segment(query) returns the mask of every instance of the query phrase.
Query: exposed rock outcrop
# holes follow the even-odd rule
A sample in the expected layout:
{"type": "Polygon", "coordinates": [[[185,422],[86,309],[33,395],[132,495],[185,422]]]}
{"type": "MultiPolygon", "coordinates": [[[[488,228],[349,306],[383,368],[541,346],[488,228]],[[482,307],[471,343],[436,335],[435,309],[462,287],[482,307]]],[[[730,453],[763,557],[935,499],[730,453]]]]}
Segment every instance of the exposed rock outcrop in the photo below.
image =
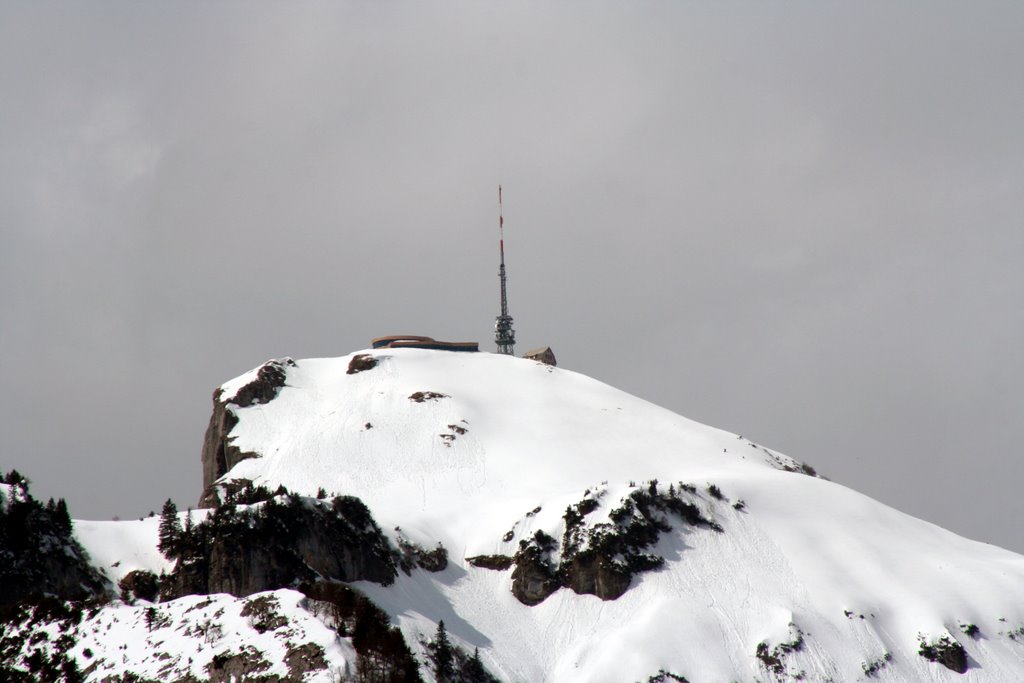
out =
{"type": "Polygon", "coordinates": [[[228,593],[238,596],[279,588],[294,587],[300,583],[322,579],[346,581],[366,580],[387,585],[394,581],[396,570],[390,547],[366,507],[355,497],[337,497],[331,502],[293,496],[268,500],[258,507],[238,508],[232,503],[221,505],[204,522],[185,530],[177,547],[177,565],[160,586],[163,600],[190,594],[228,593]]]}
{"type": "Polygon", "coordinates": [[[284,657],[289,671],[288,676],[271,675],[265,674],[271,665],[258,650],[250,646],[243,646],[237,651],[226,651],[215,656],[206,668],[209,683],[234,683],[238,681],[252,681],[262,683],[300,683],[306,679],[306,673],[312,671],[320,671],[326,668],[323,648],[310,642],[299,646],[291,646],[284,657]]]}
{"type": "Polygon", "coordinates": [[[436,400],[444,398],[450,398],[446,395],[438,392],[430,391],[418,391],[407,397],[412,401],[419,403],[422,403],[426,401],[436,400]]]}
{"type": "Polygon", "coordinates": [[[776,680],[787,678],[795,679],[800,674],[800,670],[794,670],[788,659],[795,653],[801,652],[805,646],[804,634],[796,624],[791,622],[789,625],[790,639],[773,647],[765,640],[756,645],[755,656],[767,672],[776,680]]]}
{"type": "Polygon", "coordinates": [[[205,434],[201,458],[203,474],[203,492],[199,501],[199,507],[209,507],[216,503],[217,498],[212,486],[215,481],[237,463],[247,458],[258,457],[256,453],[245,453],[231,444],[228,435],[237,424],[238,420],[226,403],[221,400],[223,391],[218,388],[213,395],[213,411],[205,434]]]}
{"type": "Polygon", "coordinates": [[[481,555],[466,558],[466,560],[471,566],[498,571],[503,571],[509,569],[513,563],[513,558],[506,555],[481,555]]]}
{"type": "Polygon", "coordinates": [[[541,603],[561,586],[551,566],[535,552],[518,553],[512,576],[512,592],[521,603],[531,606],[541,603]]]}
{"type": "Polygon", "coordinates": [[[520,549],[513,558],[515,565],[512,575],[512,592],[519,601],[527,605],[537,605],[562,586],[557,573],[557,568],[550,556],[557,546],[556,540],[539,529],[530,540],[520,541],[520,549]]]}
{"type": "Polygon", "coordinates": [[[378,364],[378,359],[374,356],[370,354],[356,354],[351,359],[347,370],[347,374],[355,374],[372,369],[378,364]]]}
{"type": "MultiPolygon", "coordinates": [[[[263,658],[262,654],[252,646],[244,646],[237,652],[225,652],[214,656],[206,668],[209,683],[232,683],[243,680],[266,680],[260,674],[270,669],[271,664],[263,658]]],[[[281,679],[275,676],[275,683],[281,679]]]]}
{"type": "Polygon", "coordinates": [[[579,594],[588,594],[597,596],[605,600],[616,599],[626,592],[631,582],[632,572],[628,567],[617,564],[609,558],[596,553],[577,556],[563,566],[561,574],[564,585],[579,594]]]}
{"type": "Polygon", "coordinates": [[[200,507],[210,507],[218,503],[218,495],[213,486],[217,480],[242,460],[259,457],[258,453],[243,451],[232,443],[231,432],[239,421],[234,410],[258,404],[264,404],[274,399],[285,385],[287,377],[287,368],[297,366],[290,357],[279,360],[270,360],[258,369],[254,379],[236,391],[233,396],[225,397],[222,389],[218,388],[213,395],[213,411],[205,435],[201,457],[203,473],[203,491],[199,503],[200,507]]]}
{"type": "Polygon", "coordinates": [[[961,644],[947,635],[940,638],[929,641],[920,636],[920,643],[919,654],[927,660],[938,663],[953,671],[961,674],[966,673],[968,666],[968,661],[966,652],[961,644]]]}
{"type": "Polygon", "coordinates": [[[232,398],[227,401],[239,407],[248,407],[255,404],[265,404],[276,398],[281,388],[285,386],[288,367],[296,367],[296,363],[291,358],[269,360],[258,369],[256,378],[239,389],[232,398]]]}
{"type": "Polygon", "coordinates": [[[132,570],[118,582],[122,600],[129,602],[135,599],[140,599],[152,602],[157,600],[159,592],[159,584],[158,577],[152,572],[144,570],[132,570]]]}
{"type": "Polygon", "coordinates": [[[399,555],[399,565],[403,572],[410,574],[412,570],[417,568],[434,573],[442,571],[448,566],[448,554],[446,549],[439,544],[434,550],[428,551],[417,544],[409,541],[401,535],[397,539],[399,555]]]}
{"type": "Polygon", "coordinates": [[[285,662],[289,670],[289,677],[296,681],[305,681],[307,672],[326,669],[326,662],[323,649],[318,645],[311,643],[301,645],[292,647],[286,654],[285,662]]]}
{"type": "MultiPolygon", "coordinates": [[[[565,524],[559,562],[552,560],[558,545],[555,539],[539,530],[531,538],[522,540],[518,551],[512,560],[514,564],[512,592],[523,604],[536,605],[560,587],[566,587],[579,594],[592,594],[604,600],[614,600],[626,592],[634,575],[663,566],[665,558],[647,551],[658,542],[661,534],[671,530],[670,515],[688,524],[722,531],[721,526],[701,513],[697,505],[683,497],[696,495],[696,487],[680,484],[678,489],[673,485],[666,491],[658,489],[657,482],[651,481],[647,487],[636,489],[608,514],[609,521],[586,525],[583,519],[599,508],[599,502],[588,494],[580,503],[569,507],[563,517],[565,524]]],[[[488,557],[469,559],[476,567],[493,564],[488,557]]]]}

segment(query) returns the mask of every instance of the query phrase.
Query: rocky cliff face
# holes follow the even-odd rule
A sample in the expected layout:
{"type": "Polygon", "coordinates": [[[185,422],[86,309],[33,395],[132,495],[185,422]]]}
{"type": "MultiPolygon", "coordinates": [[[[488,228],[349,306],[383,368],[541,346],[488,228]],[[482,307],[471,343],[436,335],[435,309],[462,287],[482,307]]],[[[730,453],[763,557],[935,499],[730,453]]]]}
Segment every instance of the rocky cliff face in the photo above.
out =
{"type": "Polygon", "coordinates": [[[55,503],[52,499],[45,505],[30,495],[28,482],[23,479],[0,489],[0,606],[10,605],[48,595],[73,600],[81,600],[103,594],[107,589],[107,584],[97,571],[91,567],[84,551],[72,536],[72,524],[63,500],[55,503]]]}
{"type": "Polygon", "coordinates": [[[288,367],[295,367],[296,363],[290,358],[269,361],[256,370],[254,379],[240,388],[231,396],[226,396],[220,387],[213,393],[213,411],[205,435],[201,457],[203,473],[203,492],[198,503],[202,507],[210,507],[218,501],[218,495],[213,486],[215,481],[242,460],[259,456],[255,453],[243,451],[232,444],[231,430],[239,423],[234,410],[268,402],[274,399],[285,385],[288,367]]]}
{"type": "Polygon", "coordinates": [[[264,501],[259,507],[238,507],[232,499],[221,505],[202,523],[183,531],[172,552],[178,558],[174,571],[166,577],[161,588],[161,598],[170,599],[192,594],[228,593],[241,596],[322,579],[344,581],[365,580],[387,585],[394,581],[396,569],[390,546],[364,505],[356,498],[338,497],[330,501],[291,496],[282,496],[264,501]]]}

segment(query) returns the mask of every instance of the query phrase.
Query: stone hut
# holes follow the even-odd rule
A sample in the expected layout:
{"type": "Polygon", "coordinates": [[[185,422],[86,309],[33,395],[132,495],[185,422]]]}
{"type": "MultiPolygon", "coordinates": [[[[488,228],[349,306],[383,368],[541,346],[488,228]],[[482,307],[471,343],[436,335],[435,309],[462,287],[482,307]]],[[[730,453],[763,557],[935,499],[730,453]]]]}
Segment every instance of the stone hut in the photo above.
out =
{"type": "Polygon", "coordinates": [[[552,366],[557,366],[555,355],[550,347],[542,347],[540,348],[532,349],[524,354],[524,358],[537,361],[552,366]]]}

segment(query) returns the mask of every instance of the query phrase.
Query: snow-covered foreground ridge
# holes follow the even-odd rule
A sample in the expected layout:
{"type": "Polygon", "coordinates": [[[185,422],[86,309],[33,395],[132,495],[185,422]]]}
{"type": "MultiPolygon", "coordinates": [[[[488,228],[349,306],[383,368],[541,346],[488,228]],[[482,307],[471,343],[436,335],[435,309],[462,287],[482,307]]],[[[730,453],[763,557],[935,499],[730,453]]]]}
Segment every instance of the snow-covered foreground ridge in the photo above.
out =
{"type": "MultiPolygon", "coordinates": [[[[219,481],[243,479],[313,495],[319,490],[360,497],[386,532],[429,548],[439,543],[448,550],[450,565],[441,573],[414,572],[388,588],[367,583],[360,586],[400,624],[410,643],[431,632],[442,618],[459,644],[478,648],[494,673],[509,681],[634,681],[666,670],[692,682],[800,678],[808,680],[955,680],[961,675],[918,654],[922,645],[944,638],[961,643],[968,665],[964,680],[1024,681],[1024,557],[961,537],[897,511],[842,486],[801,472],[795,461],[735,435],[701,425],[583,375],[512,357],[408,349],[362,353],[363,364],[351,356],[284,363],[284,384],[268,402],[228,407],[237,419],[228,440],[242,452],[258,455],[238,462],[219,481]],[[466,561],[477,556],[513,556],[539,529],[557,542],[545,559],[556,567],[566,539],[566,508],[591,498],[583,526],[599,524],[633,491],[666,491],[670,486],[722,530],[687,524],[667,513],[670,532],[661,534],[649,553],[665,559],[664,565],[635,575],[622,596],[610,601],[562,588],[531,608],[511,595],[512,571],[480,568],[466,561]]],[[[220,399],[226,402],[258,376],[257,369],[223,385],[220,399]]]]}

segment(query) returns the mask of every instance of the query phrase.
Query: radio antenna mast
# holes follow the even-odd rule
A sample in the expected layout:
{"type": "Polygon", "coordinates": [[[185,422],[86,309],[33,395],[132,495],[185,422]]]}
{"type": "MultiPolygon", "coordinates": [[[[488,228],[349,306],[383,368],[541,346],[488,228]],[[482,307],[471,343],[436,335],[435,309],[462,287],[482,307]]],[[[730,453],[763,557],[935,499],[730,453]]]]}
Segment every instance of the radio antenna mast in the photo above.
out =
{"type": "Polygon", "coordinates": [[[515,333],[513,327],[513,319],[509,312],[506,287],[506,271],[504,259],[502,189],[499,184],[498,188],[499,210],[499,241],[500,263],[499,271],[500,285],[500,315],[496,317],[495,330],[495,340],[497,347],[497,354],[514,355],[515,333]]]}

